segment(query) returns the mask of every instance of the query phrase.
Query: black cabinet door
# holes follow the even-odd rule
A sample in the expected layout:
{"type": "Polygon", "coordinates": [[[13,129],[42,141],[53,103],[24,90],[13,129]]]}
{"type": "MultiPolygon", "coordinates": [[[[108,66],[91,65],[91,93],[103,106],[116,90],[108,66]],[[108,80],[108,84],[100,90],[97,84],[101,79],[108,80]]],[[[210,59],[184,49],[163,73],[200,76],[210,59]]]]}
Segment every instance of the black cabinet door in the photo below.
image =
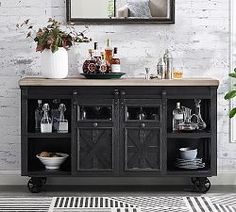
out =
{"type": "Polygon", "coordinates": [[[123,175],[138,175],[143,176],[151,175],[156,175],[161,172],[162,166],[162,130],[161,126],[162,118],[162,107],[160,99],[125,99],[121,100],[120,109],[121,107],[120,114],[121,119],[120,124],[120,132],[121,130],[120,142],[121,146],[120,155],[122,155],[122,159],[120,162],[121,171],[123,175]]]}
{"type": "Polygon", "coordinates": [[[77,100],[75,105],[76,111],[76,127],[77,129],[75,135],[76,139],[76,156],[75,171],[77,175],[86,176],[101,176],[106,175],[111,176],[116,174],[117,170],[117,166],[115,161],[118,156],[115,146],[117,146],[117,123],[118,125],[117,114],[118,111],[117,106],[117,100],[111,99],[99,99],[96,95],[94,98],[88,99],[83,98],[80,96],[77,100]]]}

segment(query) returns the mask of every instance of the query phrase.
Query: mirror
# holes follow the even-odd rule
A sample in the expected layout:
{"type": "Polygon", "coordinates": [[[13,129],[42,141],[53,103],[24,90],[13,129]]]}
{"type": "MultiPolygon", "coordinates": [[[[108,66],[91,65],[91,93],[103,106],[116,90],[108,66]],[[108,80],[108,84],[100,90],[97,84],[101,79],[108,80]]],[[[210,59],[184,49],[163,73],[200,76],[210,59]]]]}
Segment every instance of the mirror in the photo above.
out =
{"type": "Polygon", "coordinates": [[[76,24],[105,24],[109,23],[112,24],[116,23],[120,24],[125,23],[162,23],[174,23],[175,11],[175,5],[174,0],[67,0],[67,7],[66,5],[67,13],[67,20],[69,23],[72,22],[76,24]]]}

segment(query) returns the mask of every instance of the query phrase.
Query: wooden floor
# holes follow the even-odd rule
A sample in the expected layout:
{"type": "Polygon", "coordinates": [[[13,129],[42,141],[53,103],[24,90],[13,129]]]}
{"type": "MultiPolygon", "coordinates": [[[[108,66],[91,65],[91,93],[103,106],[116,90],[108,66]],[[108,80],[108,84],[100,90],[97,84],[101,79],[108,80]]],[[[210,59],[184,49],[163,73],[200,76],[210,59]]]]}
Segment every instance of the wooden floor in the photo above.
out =
{"type": "MultiPolygon", "coordinates": [[[[97,195],[106,196],[136,196],[143,195],[147,196],[147,195],[151,196],[162,195],[195,195],[196,193],[191,191],[191,187],[177,186],[170,186],[172,187],[164,186],[134,186],[130,187],[126,186],[121,186],[117,187],[111,186],[45,186],[42,192],[37,194],[33,194],[29,192],[26,186],[0,186],[0,196],[32,196],[43,196],[47,197],[56,196],[99,196],[97,195]]],[[[208,193],[236,193],[236,186],[213,186],[208,193]]]]}

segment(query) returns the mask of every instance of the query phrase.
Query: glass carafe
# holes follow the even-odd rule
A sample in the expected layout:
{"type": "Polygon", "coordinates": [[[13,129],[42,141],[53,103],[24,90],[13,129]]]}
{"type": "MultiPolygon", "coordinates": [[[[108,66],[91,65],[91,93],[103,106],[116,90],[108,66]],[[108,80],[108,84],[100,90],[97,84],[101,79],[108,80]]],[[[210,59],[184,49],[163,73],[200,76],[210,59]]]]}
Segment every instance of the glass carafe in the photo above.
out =
{"type": "Polygon", "coordinates": [[[58,130],[57,132],[60,133],[68,133],[68,120],[66,119],[65,118],[64,114],[66,110],[66,108],[65,104],[61,103],[59,106],[58,110],[60,113],[59,125],[58,130]]]}
{"type": "Polygon", "coordinates": [[[35,132],[40,132],[40,127],[41,129],[40,124],[41,126],[41,120],[43,115],[42,106],[42,100],[38,100],[38,105],[36,109],[35,110],[35,132]]]}
{"type": "Polygon", "coordinates": [[[49,116],[49,109],[50,111],[49,104],[47,103],[45,103],[42,108],[43,112],[43,116],[41,120],[41,133],[51,133],[52,131],[52,120],[49,116]]]}

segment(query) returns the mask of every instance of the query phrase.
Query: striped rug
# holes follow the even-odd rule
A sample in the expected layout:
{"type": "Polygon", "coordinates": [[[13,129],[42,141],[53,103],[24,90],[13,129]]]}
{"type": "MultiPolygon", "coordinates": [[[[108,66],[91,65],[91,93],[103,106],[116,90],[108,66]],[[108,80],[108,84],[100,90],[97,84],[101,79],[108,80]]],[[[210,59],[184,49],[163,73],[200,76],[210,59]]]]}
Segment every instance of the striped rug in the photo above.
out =
{"type": "Polygon", "coordinates": [[[30,198],[14,197],[0,197],[0,212],[14,211],[15,212],[82,212],[236,212],[236,194],[206,194],[208,195],[183,197],[179,196],[142,196],[110,197],[34,197],[30,198]]]}

